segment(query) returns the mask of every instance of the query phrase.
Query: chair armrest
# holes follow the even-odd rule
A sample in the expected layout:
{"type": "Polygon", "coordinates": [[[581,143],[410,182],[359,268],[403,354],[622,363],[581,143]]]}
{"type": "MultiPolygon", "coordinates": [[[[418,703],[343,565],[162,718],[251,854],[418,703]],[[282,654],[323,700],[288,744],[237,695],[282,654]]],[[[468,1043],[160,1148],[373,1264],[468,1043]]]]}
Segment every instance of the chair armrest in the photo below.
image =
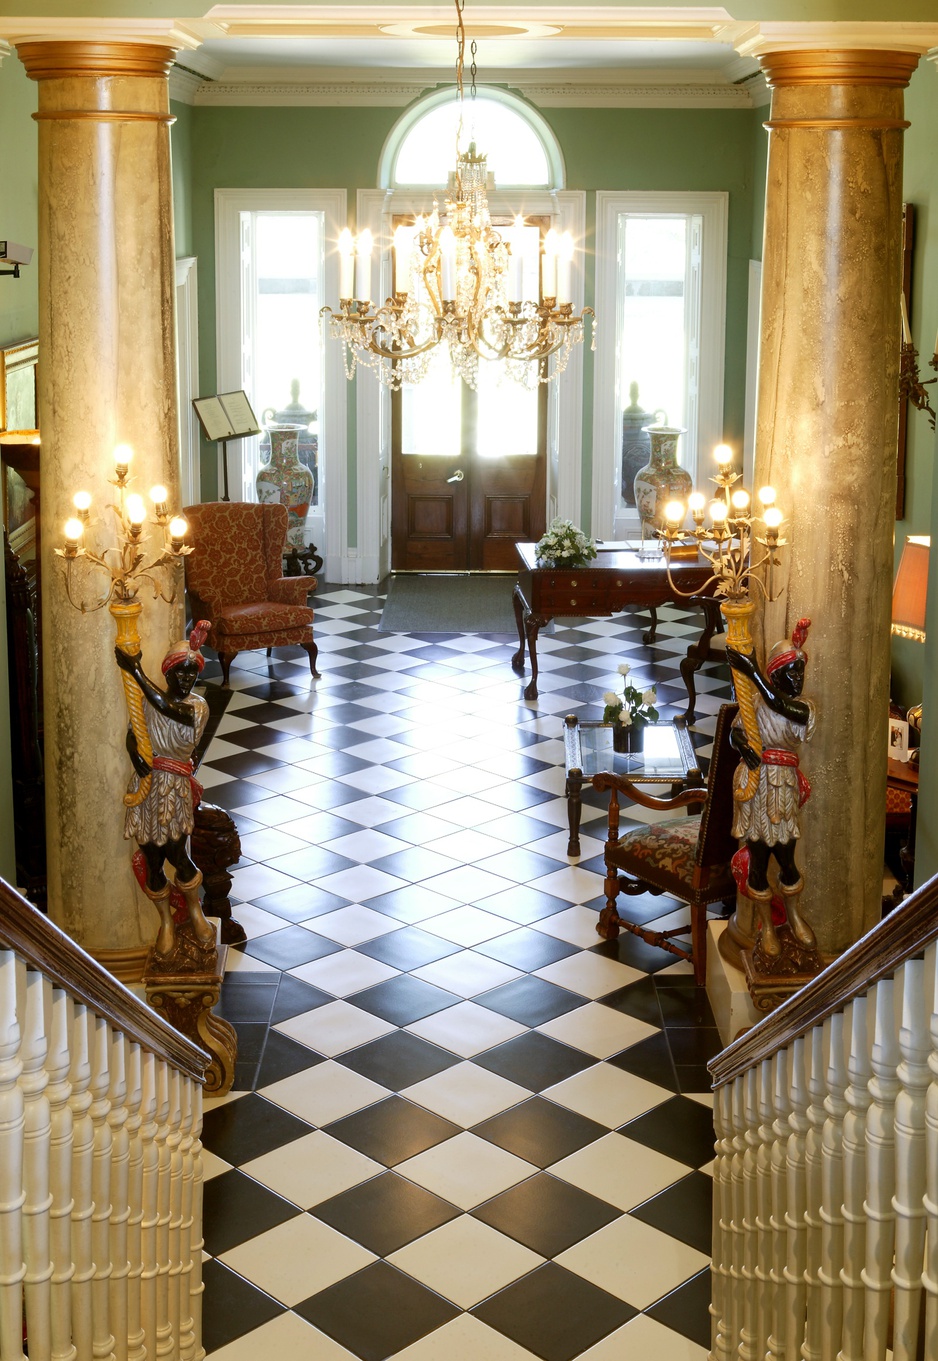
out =
{"type": "Polygon", "coordinates": [[[305,605],[308,594],[316,588],[316,578],[307,576],[273,578],[268,581],[269,600],[278,604],[305,605]]]}
{"type": "Polygon", "coordinates": [[[689,789],[669,798],[659,798],[649,795],[635,785],[630,779],[610,773],[601,773],[594,776],[592,780],[593,787],[599,791],[614,790],[618,793],[626,794],[631,801],[649,809],[665,811],[682,808],[694,803],[705,803],[707,799],[707,789],[701,786],[689,789]]]}

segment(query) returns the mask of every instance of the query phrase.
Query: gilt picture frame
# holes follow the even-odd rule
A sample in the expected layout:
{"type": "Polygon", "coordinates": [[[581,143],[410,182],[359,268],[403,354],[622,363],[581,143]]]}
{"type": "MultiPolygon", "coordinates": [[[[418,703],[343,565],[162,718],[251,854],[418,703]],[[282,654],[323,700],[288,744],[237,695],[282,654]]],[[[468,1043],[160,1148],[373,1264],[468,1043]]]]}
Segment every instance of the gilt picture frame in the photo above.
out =
{"type": "Polygon", "coordinates": [[[0,430],[7,432],[17,431],[34,432],[38,429],[38,359],[39,345],[38,338],[0,349],[0,430]]]}

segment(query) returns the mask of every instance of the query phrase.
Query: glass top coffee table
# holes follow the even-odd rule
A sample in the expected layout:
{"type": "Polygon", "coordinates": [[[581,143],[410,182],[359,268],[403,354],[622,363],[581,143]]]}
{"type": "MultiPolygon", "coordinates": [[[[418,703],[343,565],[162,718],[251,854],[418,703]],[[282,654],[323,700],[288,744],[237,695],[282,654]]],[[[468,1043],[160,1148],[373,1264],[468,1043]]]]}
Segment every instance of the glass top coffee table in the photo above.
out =
{"type": "Polygon", "coordinates": [[[642,783],[670,784],[672,796],[688,788],[702,786],[704,781],[684,720],[679,717],[673,722],[661,722],[645,726],[643,750],[635,753],[620,753],[613,750],[613,726],[597,721],[581,721],[576,715],[567,715],[564,720],[565,768],[566,775],[565,794],[567,799],[569,828],[568,857],[580,856],[579,833],[582,806],[581,793],[583,785],[598,773],[615,773],[642,783]]]}

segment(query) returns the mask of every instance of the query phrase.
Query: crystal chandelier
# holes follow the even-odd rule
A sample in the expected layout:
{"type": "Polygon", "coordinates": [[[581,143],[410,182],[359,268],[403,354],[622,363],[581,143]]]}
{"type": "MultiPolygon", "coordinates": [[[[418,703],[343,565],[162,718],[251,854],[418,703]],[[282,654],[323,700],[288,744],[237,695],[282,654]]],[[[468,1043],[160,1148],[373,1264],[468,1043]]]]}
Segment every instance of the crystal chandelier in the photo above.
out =
{"type": "MultiPolygon", "coordinates": [[[[435,200],[430,214],[418,216],[412,228],[398,227],[393,238],[394,294],[381,305],[372,304],[372,236],[366,228],[355,243],[347,229],[340,235],[340,312],[324,306],[331,335],[345,344],[346,374],[351,380],[359,363],[375,369],[380,380],[392,389],[422,381],[440,344],[447,346],[453,371],[475,389],[480,361],[498,363],[506,375],[529,388],[556,377],[565,370],[574,345],[583,342],[586,316],[591,317],[595,349],[595,314],[590,307],[574,315],[571,296],[573,243],[569,233],[547,232],[541,260],[539,301],[523,298],[522,242],[523,218],[502,234],[492,224],[486,195],[495,184],[473,142],[461,152],[463,125],[463,75],[466,37],[463,18],[464,0],[455,0],[457,13],[456,83],[459,109],[455,169],[450,175],[442,214],[435,200]]],[[[471,43],[471,99],[475,99],[476,42],[471,43]]]]}

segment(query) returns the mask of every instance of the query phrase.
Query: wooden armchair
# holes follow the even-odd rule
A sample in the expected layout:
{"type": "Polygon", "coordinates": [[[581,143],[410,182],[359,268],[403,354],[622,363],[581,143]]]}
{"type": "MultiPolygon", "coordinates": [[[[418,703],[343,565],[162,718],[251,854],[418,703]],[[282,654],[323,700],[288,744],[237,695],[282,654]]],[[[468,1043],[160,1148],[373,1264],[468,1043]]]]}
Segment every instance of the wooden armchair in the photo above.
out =
{"type": "Polygon", "coordinates": [[[608,834],[604,849],[606,906],[602,909],[596,931],[606,939],[614,939],[623,928],[653,945],[693,962],[696,984],[703,986],[706,975],[706,905],[719,901],[735,904],[736,889],[729,863],[739,844],[731,835],[733,808],[732,778],[740,758],[728,739],[738,706],[725,703],[719,712],[706,790],[693,788],[667,800],[650,796],[626,777],[605,773],[593,777],[594,788],[610,791],[608,834]],[[617,907],[618,894],[667,893],[690,905],[690,926],[656,932],[620,917],[617,907]],[[619,794],[640,805],[654,810],[678,810],[703,801],[701,813],[656,823],[619,835],[619,794]],[[691,932],[691,950],[675,944],[672,937],[684,935],[691,932]]]}
{"type": "Polygon", "coordinates": [[[188,540],[195,550],[184,562],[193,618],[211,621],[207,642],[217,652],[222,668],[224,687],[228,688],[230,663],[240,651],[265,648],[269,657],[273,647],[297,645],[307,650],[312,675],[317,679],[316,661],[318,650],[313,638],[313,612],[307,603],[307,595],[316,588],[316,577],[283,577],[283,556],[288,524],[287,507],[277,504],[213,502],[187,507],[183,513],[189,524],[188,540]]]}

